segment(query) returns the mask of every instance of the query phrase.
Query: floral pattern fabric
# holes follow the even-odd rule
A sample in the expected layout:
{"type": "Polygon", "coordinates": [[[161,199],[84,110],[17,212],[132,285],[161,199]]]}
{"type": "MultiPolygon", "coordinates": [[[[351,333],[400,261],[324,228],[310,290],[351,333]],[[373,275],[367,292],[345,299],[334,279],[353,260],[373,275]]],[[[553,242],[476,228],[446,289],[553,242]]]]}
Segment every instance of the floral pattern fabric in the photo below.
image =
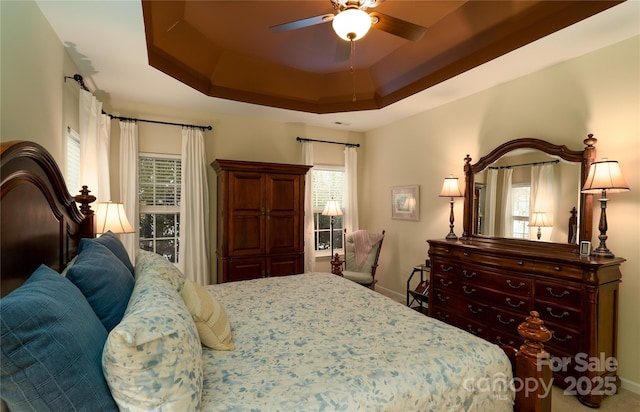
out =
{"type": "Polygon", "coordinates": [[[223,352],[203,348],[203,382],[202,411],[482,411],[512,411],[514,395],[501,384],[511,380],[511,365],[503,351],[497,346],[454,327],[423,315],[375,292],[340,277],[324,273],[310,273],[299,275],[208,285],[208,289],[227,310],[236,347],[235,351],[223,352]]]}

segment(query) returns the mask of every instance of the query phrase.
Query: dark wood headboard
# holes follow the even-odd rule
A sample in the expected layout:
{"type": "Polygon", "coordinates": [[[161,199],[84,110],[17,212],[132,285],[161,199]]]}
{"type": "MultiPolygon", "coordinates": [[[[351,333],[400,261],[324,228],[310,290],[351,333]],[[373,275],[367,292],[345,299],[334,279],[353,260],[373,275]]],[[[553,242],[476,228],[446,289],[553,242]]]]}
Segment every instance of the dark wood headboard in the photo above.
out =
{"type": "Polygon", "coordinates": [[[80,212],[73,197],[69,194],[62,174],[53,157],[41,146],[33,142],[21,141],[9,141],[1,144],[0,174],[1,178],[0,216],[1,274],[1,296],[4,296],[22,284],[40,264],[45,264],[57,271],[62,271],[77,252],[77,248],[81,237],[94,237],[93,220],[93,213],[87,205],[89,212],[85,215],[80,212]]]}

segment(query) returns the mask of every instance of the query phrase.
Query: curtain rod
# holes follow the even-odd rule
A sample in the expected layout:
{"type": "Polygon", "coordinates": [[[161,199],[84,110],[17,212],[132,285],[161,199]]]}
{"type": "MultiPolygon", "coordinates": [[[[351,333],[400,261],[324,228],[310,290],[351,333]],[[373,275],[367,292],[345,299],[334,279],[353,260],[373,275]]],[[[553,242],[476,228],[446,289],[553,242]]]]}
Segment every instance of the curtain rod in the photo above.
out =
{"type": "Polygon", "coordinates": [[[344,145],[348,147],[360,147],[360,144],[345,143],[329,141],[324,140],[320,140],[305,138],[297,137],[296,140],[300,142],[317,142],[335,144],[344,145]]]}
{"type": "Polygon", "coordinates": [[[143,122],[160,124],[176,126],[198,128],[203,130],[212,130],[212,126],[191,125],[178,123],[158,121],[154,120],[139,119],[117,116],[113,115],[103,112],[103,113],[107,115],[112,119],[122,120],[124,121],[143,122]]]}
{"type": "Polygon", "coordinates": [[[559,163],[559,160],[554,160],[552,161],[535,162],[520,164],[503,166],[495,167],[488,167],[488,169],[506,169],[516,167],[547,164],[552,163],[559,163]]]}
{"type": "MultiPolygon", "coordinates": [[[[168,125],[185,127],[189,127],[198,128],[202,130],[212,130],[212,126],[205,126],[184,124],[178,123],[157,121],[153,120],[138,119],[122,117],[109,114],[103,111],[103,114],[108,115],[112,119],[122,120],[129,121],[136,121],[152,123],[168,125]]],[[[74,74],[73,76],[64,76],[65,83],[67,79],[71,79],[77,82],[81,89],[90,92],[90,91],[85,84],[82,75],[78,74],[74,74]]]]}

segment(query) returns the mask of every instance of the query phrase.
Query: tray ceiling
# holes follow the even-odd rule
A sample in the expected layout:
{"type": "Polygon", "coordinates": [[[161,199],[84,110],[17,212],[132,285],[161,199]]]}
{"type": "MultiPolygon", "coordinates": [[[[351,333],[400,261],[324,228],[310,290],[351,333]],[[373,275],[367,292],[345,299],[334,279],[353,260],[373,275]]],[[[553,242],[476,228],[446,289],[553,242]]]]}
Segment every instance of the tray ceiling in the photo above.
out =
{"type": "Polygon", "coordinates": [[[387,0],[368,10],[383,13],[427,28],[425,35],[417,41],[410,41],[374,28],[362,39],[355,42],[352,73],[349,43],[340,39],[333,31],[330,22],[285,32],[273,32],[268,27],[296,20],[335,12],[330,1],[154,1],[142,0],[149,64],[208,96],[273,107],[320,114],[377,109],[387,106],[620,3],[616,1],[407,1],[387,0]]]}

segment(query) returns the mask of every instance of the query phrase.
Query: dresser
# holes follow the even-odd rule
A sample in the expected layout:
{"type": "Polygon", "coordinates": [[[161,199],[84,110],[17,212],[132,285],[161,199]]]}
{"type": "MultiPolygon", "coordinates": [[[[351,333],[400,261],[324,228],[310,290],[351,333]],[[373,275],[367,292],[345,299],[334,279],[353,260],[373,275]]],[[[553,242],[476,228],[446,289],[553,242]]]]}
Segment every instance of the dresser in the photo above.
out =
{"type": "Polygon", "coordinates": [[[217,173],[217,271],[218,283],[274,276],[302,273],[304,269],[304,199],[305,175],[311,166],[216,159],[211,165],[217,173]]]}
{"type": "Polygon", "coordinates": [[[497,344],[519,347],[522,342],[516,327],[532,310],[537,310],[553,336],[544,346],[551,355],[554,384],[576,394],[582,403],[597,408],[604,395],[614,394],[620,384],[612,360],[616,358],[618,289],[621,278],[620,266],[624,258],[597,258],[593,256],[580,256],[575,245],[493,238],[471,237],[453,241],[443,240],[429,240],[429,255],[431,259],[430,286],[428,308],[429,315],[497,344]]]}

